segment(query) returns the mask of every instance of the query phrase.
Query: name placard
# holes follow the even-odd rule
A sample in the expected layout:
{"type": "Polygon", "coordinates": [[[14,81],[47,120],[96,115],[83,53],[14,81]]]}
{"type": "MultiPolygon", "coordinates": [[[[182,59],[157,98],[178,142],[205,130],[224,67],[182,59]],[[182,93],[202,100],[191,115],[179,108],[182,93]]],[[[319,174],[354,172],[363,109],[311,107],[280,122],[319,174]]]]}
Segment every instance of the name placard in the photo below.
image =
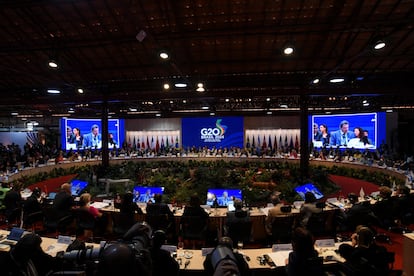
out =
{"type": "Polygon", "coordinates": [[[214,249],[215,248],[201,248],[202,254],[202,256],[205,256],[211,253],[214,249]]]}
{"type": "Polygon", "coordinates": [[[292,244],[273,244],[272,247],[272,252],[283,251],[289,251],[293,250],[292,248],[292,244]]]}
{"type": "Polygon", "coordinates": [[[69,244],[68,245],[72,243],[72,240],[70,236],[59,235],[57,241],[57,243],[65,244],[69,244]]]}
{"type": "Polygon", "coordinates": [[[334,239],[319,239],[321,240],[316,240],[315,242],[315,246],[320,247],[333,247],[335,246],[335,242],[334,239]]]}
{"type": "Polygon", "coordinates": [[[162,244],[161,249],[168,251],[168,252],[172,253],[177,251],[177,246],[171,245],[163,245],[162,244]]]}

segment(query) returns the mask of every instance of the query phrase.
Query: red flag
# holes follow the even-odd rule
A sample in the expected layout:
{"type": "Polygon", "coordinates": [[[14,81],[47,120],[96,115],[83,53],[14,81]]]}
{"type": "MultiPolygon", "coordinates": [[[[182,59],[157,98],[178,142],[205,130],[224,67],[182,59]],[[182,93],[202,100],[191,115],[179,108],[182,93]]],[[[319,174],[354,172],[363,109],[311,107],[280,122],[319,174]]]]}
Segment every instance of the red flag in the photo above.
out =
{"type": "Polygon", "coordinates": [[[262,149],[266,149],[267,147],[265,135],[264,135],[262,147],[262,149]]]}
{"type": "Polygon", "coordinates": [[[160,146],[158,136],[157,136],[156,140],[156,144],[155,148],[156,152],[159,152],[160,146]]]}
{"type": "Polygon", "coordinates": [[[299,144],[298,135],[296,135],[295,144],[294,146],[296,150],[297,152],[299,148],[299,144]]]}
{"type": "Polygon", "coordinates": [[[148,136],[147,135],[147,139],[146,143],[147,149],[150,149],[150,144],[148,136]]]}

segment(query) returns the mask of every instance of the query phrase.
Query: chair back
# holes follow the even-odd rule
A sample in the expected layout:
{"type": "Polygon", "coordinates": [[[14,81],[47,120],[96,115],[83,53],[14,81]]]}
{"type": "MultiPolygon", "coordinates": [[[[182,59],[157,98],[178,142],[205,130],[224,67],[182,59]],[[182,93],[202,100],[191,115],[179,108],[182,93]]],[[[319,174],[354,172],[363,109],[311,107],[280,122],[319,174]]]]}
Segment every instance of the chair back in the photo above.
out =
{"type": "Polygon", "coordinates": [[[95,218],[87,209],[80,208],[76,210],[75,211],[75,217],[76,225],[78,230],[94,230],[96,221],[95,218]]]}
{"type": "Polygon", "coordinates": [[[171,224],[169,220],[168,215],[166,214],[148,215],[147,213],[146,220],[147,222],[151,227],[153,231],[160,230],[162,230],[166,232],[169,230],[171,224]]]}
{"type": "Polygon", "coordinates": [[[199,216],[182,216],[180,222],[183,233],[182,234],[184,239],[195,240],[205,240],[207,234],[208,220],[199,216]]]}
{"type": "Polygon", "coordinates": [[[236,246],[238,241],[244,241],[242,242],[247,243],[250,241],[252,229],[252,221],[237,221],[228,225],[228,236],[233,240],[234,246],[236,246]]]}
{"type": "Polygon", "coordinates": [[[295,217],[292,215],[288,215],[286,216],[278,216],[273,218],[272,225],[272,242],[279,243],[289,243],[291,240],[292,236],[292,232],[294,224],[295,217]]]}
{"type": "Polygon", "coordinates": [[[323,211],[319,213],[313,213],[309,219],[306,228],[312,233],[314,237],[335,237],[335,229],[333,221],[333,217],[334,213],[333,211],[323,211]]]}
{"type": "Polygon", "coordinates": [[[133,226],[135,222],[134,220],[134,216],[130,214],[118,212],[113,212],[112,215],[112,230],[114,234],[119,236],[121,237],[133,226]]]}

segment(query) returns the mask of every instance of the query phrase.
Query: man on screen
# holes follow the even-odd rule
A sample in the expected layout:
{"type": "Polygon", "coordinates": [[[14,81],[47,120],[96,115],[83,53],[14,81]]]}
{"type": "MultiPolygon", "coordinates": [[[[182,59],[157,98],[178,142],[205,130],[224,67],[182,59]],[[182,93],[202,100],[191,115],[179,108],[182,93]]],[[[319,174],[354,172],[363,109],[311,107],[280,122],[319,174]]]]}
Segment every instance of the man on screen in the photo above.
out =
{"type": "Polygon", "coordinates": [[[218,204],[221,206],[227,206],[230,204],[228,203],[233,203],[233,200],[228,196],[228,192],[226,191],[224,191],[222,195],[222,196],[217,198],[218,204]]]}
{"type": "Polygon", "coordinates": [[[340,129],[331,133],[330,140],[330,145],[333,146],[347,146],[350,139],[354,138],[355,137],[353,133],[349,131],[349,122],[345,120],[343,120],[342,122],[341,120],[339,127],[340,129]]]}
{"type": "Polygon", "coordinates": [[[99,132],[99,127],[97,124],[93,124],[91,128],[91,132],[89,133],[84,135],[83,143],[83,147],[86,148],[100,148],[102,139],[101,135],[99,132]]]}

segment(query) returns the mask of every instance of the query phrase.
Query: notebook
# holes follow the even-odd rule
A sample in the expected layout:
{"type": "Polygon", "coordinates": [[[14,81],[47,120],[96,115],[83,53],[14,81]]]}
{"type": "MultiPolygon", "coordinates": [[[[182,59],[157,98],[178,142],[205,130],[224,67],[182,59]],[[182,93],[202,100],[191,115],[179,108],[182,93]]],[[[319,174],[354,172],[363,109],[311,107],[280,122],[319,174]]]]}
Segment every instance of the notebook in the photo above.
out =
{"type": "Polygon", "coordinates": [[[11,245],[15,245],[24,235],[28,233],[28,232],[21,228],[15,227],[13,227],[10,232],[4,240],[0,241],[1,244],[11,245]]]}

